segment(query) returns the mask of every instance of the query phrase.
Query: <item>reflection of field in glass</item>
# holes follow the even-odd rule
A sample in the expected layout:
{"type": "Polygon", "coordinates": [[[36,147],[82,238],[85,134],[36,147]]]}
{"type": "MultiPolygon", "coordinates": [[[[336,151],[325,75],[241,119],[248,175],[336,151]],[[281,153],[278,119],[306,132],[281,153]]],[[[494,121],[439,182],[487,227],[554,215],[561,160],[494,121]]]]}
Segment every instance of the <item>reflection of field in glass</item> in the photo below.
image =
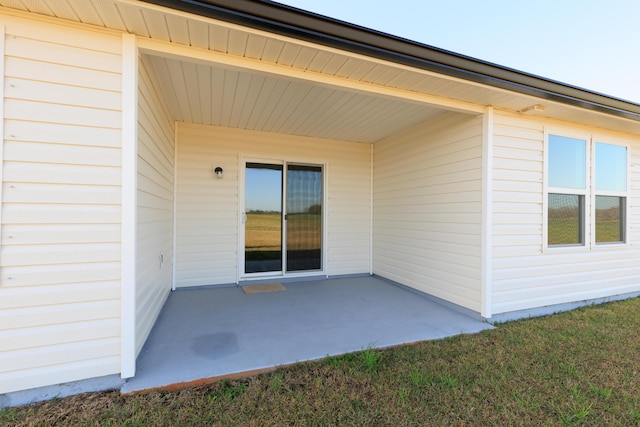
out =
{"type": "MultiPolygon", "coordinates": [[[[248,212],[245,229],[245,247],[247,252],[266,251],[281,251],[281,215],[274,213],[257,214],[248,212]]],[[[289,214],[287,222],[287,237],[289,250],[297,250],[320,249],[321,245],[321,214],[289,214]]]]}
{"type": "MultiPolygon", "coordinates": [[[[548,243],[551,245],[574,244],[578,243],[578,219],[549,219],[548,228],[548,243]]],[[[596,242],[620,242],[622,239],[620,233],[620,220],[598,220],[596,223],[596,242]]]]}
{"type": "Polygon", "coordinates": [[[616,219],[617,220],[602,220],[596,221],[596,242],[622,242],[622,237],[620,231],[620,221],[616,219]]]}
{"type": "Polygon", "coordinates": [[[577,218],[565,219],[549,218],[548,229],[548,244],[551,245],[575,244],[580,243],[578,239],[579,233],[579,222],[577,218]]]}
{"type": "Polygon", "coordinates": [[[246,251],[281,251],[281,215],[276,213],[260,214],[254,214],[248,213],[245,227],[245,245],[246,251]]]}

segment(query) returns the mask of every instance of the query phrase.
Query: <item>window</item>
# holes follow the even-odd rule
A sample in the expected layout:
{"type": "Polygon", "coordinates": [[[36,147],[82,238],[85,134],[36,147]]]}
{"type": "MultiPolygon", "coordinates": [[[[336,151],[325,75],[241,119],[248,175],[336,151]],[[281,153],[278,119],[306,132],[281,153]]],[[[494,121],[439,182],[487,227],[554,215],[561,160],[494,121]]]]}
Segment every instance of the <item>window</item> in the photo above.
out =
{"type": "Polygon", "coordinates": [[[624,243],[626,238],[627,166],[627,150],[625,146],[593,141],[586,138],[575,138],[549,134],[547,149],[547,246],[586,246],[591,244],[624,243]]]}
{"type": "Polygon", "coordinates": [[[625,215],[627,180],[627,152],[626,147],[604,143],[596,142],[595,156],[595,243],[612,243],[625,241],[625,215]]]}
{"type": "Polygon", "coordinates": [[[587,140],[549,135],[548,142],[548,184],[549,188],[548,201],[548,245],[584,245],[585,233],[584,227],[587,167],[586,157],[587,153],[587,140]]]}

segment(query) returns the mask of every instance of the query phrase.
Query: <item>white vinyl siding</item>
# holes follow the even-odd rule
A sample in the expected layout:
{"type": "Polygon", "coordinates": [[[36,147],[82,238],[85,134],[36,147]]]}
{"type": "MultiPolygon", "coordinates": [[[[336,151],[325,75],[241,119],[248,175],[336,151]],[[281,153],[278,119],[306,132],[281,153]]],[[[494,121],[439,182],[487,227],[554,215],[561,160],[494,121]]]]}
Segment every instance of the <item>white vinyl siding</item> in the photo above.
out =
{"type": "Polygon", "coordinates": [[[177,194],[176,287],[234,283],[237,279],[238,267],[238,210],[240,157],[275,159],[328,165],[325,171],[328,178],[328,205],[325,210],[328,222],[328,247],[327,274],[332,275],[363,273],[369,272],[370,198],[370,145],[364,144],[238,130],[180,123],[178,129],[177,194]],[[213,168],[217,166],[224,168],[224,177],[219,179],[214,176],[213,168]]]}
{"type": "Polygon", "coordinates": [[[141,56],[139,64],[138,161],[138,189],[137,194],[138,208],[137,231],[136,326],[136,355],[140,352],[171,289],[172,279],[173,247],[173,198],[174,164],[174,123],[168,111],[165,99],[145,56],[141,56]]]}
{"type": "Polygon", "coordinates": [[[409,131],[374,144],[374,273],[478,312],[480,308],[482,145],[482,122],[480,117],[471,117],[448,113],[436,118],[409,131]]]}
{"type": "Polygon", "coordinates": [[[6,27],[4,162],[2,213],[0,305],[0,393],[118,373],[120,369],[120,299],[121,65],[121,37],[2,15],[0,23],[6,27]]]}
{"type": "MultiPolygon", "coordinates": [[[[630,171],[629,208],[628,217],[630,234],[627,239],[632,245],[598,245],[586,251],[584,247],[544,248],[544,135],[545,123],[540,120],[497,114],[495,118],[493,188],[493,313],[497,314],[511,311],[584,300],[632,292],[640,290],[640,264],[636,261],[640,256],[640,250],[632,244],[640,238],[637,231],[640,224],[640,176],[635,167],[640,162],[640,138],[583,127],[568,129],[575,132],[592,133],[598,134],[598,140],[608,142],[607,135],[611,136],[611,141],[629,143],[630,171]]],[[[551,127],[557,134],[558,125],[554,122],[551,127]]]]}

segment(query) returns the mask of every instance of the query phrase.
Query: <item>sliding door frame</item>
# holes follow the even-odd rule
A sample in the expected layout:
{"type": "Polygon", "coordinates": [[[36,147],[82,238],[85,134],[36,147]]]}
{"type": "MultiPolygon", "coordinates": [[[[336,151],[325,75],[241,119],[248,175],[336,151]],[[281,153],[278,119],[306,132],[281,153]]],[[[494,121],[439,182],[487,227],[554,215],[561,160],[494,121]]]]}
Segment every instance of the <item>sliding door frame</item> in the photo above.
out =
{"type": "Polygon", "coordinates": [[[242,281],[259,280],[274,278],[287,278],[321,276],[329,277],[327,260],[328,254],[328,214],[329,210],[328,197],[328,162],[313,159],[282,156],[248,155],[240,155],[238,160],[238,214],[237,277],[236,284],[242,281]],[[246,167],[247,163],[257,163],[283,165],[283,218],[286,212],[286,197],[285,199],[287,165],[317,166],[322,168],[322,204],[321,269],[317,270],[298,271],[286,273],[286,222],[282,220],[282,244],[283,248],[282,257],[282,271],[258,273],[245,273],[245,239],[246,167]]]}

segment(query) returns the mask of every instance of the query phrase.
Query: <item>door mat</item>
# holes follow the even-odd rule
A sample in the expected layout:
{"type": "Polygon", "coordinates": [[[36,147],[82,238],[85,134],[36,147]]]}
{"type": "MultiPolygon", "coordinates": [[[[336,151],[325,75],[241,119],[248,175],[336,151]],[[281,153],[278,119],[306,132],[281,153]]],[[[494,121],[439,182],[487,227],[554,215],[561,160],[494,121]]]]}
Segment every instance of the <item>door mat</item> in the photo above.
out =
{"type": "Polygon", "coordinates": [[[268,283],[270,284],[251,285],[241,286],[245,294],[251,294],[273,292],[286,291],[287,289],[280,283],[268,283]]]}

